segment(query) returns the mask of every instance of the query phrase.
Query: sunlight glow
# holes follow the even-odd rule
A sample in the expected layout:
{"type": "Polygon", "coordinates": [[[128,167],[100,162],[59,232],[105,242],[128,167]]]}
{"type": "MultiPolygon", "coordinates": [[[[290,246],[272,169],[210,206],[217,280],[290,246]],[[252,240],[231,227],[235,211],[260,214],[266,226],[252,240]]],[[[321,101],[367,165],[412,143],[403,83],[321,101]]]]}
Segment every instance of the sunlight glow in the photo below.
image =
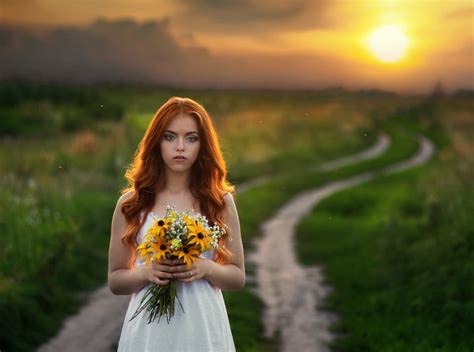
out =
{"type": "Polygon", "coordinates": [[[400,61],[405,54],[409,41],[401,27],[397,25],[387,25],[376,28],[369,36],[368,41],[368,46],[378,60],[389,63],[400,61]]]}

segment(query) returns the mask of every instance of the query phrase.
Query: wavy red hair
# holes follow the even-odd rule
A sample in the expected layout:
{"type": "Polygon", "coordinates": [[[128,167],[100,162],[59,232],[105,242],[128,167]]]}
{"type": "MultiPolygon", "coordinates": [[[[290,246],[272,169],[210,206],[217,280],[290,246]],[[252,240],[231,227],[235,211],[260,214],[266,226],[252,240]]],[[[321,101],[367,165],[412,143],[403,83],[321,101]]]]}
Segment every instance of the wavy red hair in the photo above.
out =
{"type": "MultiPolygon", "coordinates": [[[[122,190],[122,194],[132,191],[131,196],[122,203],[121,210],[125,217],[128,225],[127,230],[122,239],[122,243],[129,247],[131,253],[129,261],[129,267],[134,267],[136,258],[137,235],[145,220],[146,216],[141,217],[142,212],[146,214],[153,209],[157,193],[163,189],[165,184],[165,165],[160,152],[160,143],[167,127],[175,116],[181,113],[186,114],[194,118],[198,126],[201,144],[199,154],[191,170],[191,194],[198,200],[201,211],[211,223],[215,222],[224,227],[222,216],[225,206],[224,195],[228,192],[235,195],[234,188],[227,180],[227,173],[226,164],[221,152],[216,132],[211,117],[203,106],[190,98],[184,98],[175,96],[166,101],[156,112],[139,144],[132,163],[127,169],[125,175],[129,185],[122,190]]],[[[224,245],[225,237],[220,240],[220,247],[215,252],[214,261],[223,264],[229,263],[233,255],[224,245]]]]}

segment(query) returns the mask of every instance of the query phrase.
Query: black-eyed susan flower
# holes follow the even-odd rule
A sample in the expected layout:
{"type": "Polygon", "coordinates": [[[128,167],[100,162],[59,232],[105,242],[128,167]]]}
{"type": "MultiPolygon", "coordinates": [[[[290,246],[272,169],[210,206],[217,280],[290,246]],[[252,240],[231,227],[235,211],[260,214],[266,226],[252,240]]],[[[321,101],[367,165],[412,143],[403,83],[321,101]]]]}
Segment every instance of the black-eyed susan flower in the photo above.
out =
{"type": "Polygon", "coordinates": [[[210,243],[213,239],[209,237],[209,231],[198,219],[194,219],[190,225],[188,225],[188,234],[189,244],[195,244],[200,247],[201,251],[209,249],[210,243]]]}
{"type": "Polygon", "coordinates": [[[166,241],[162,240],[157,242],[152,243],[153,250],[154,254],[152,258],[154,259],[152,260],[160,260],[160,258],[166,258],[166,255],[171,253],[170,247],[170,243],[166,241]]]}
{"type": "Polygon", "coordinates": [[[168,219],[164,218],[166,219],[156,219],[153,225],[148,229],[147,234],[147,240],[151,241],[153,239],[157,240],[162,239],[163,239],[166,233],[167,229],[171,226],[172,222],[172,219],[168,219]]]}
{"type": "Polygon", "coordinates": [[[211,249],[211,245],[212,239],[208,234],[206,230],[205,232],[203,232],[193,233],[189,235],[190,240],[189,240],[188,244],[195,244],[195,245],[200,247],[201,251],[205,251],[206,250],[211,249]]]}
{"type": "Polygon", "coordinates": [[[200,232],[204,233],[208,231],[206,229],[203,225],[198,219],[192,219],[192,221],[189,221],[187,225],[189,233],[192,234],[192,233],[196,234],[200,232]]]}
{"type": "Polygon", "coordinates": [[[197,249],[192,248],[188,247],[184,247],[183,249],[179,251],[178,257],[179,259],[183,258],[183,260],[187,265],[189,270],[193,262],[197,261],[200,253],[197,249]]]}

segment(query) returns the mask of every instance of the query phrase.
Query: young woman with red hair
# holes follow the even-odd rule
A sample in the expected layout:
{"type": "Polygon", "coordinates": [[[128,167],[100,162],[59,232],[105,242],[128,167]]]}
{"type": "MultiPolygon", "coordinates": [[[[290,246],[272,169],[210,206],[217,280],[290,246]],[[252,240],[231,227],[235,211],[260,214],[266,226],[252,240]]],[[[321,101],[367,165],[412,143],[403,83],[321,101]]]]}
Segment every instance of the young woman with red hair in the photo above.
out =
{"type": "Polygon", "coordinates": [[[158,109],[137,149],[133,162],[127,170],[125,175],[129,184],[118,201],[112,219],[109,255],[108,282],[111,292],[117,295],[132,295],[122,328],[118,351],[231,351],[235,349],[226,309],[221,290],[240,290],[245,284],[244,256],[238,214],[233,197],[234,189],[226,180],[226,167],[211,118],[203,106],[189,98],[172,97],[158,109]],[[136,255],[136,248],[143,240],[148,228],[153,224],[153,214],[160,219],[165,215],[167,205],[173,205],[178,212],[192,209],[206,216],[210,223],[227,226],[227,235],[220,240],[220,247],[202,253],[199,259],[189,268],[181,260],[160,259],[147,265],[136,255]],[[149,284],[165,285],[175,279],[178,296],[183,308],[176,307],[174,315],[168,323],[165,318],[148,324],[144,311],[129,322],[149,284]]]}

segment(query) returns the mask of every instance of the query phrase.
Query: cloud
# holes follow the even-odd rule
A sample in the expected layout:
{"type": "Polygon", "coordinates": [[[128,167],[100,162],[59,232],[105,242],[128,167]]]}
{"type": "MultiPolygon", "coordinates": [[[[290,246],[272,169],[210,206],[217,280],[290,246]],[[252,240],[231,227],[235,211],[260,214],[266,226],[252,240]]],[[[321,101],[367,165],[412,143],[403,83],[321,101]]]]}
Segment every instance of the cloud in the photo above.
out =
{"type": "MultiPolygon", "coordinates": [[[[180,67],[185,67],[193,59],[205,61],[209,54],[205,48],[192,45],[184,47],[179,44],[171,32],[169,18],[139,23],[129,19],[110,21],[99,19],[87,27],[61,26],[41,36],[33,34],[28,30],[4,26],[0,26],[0,78],[4,79],[10,77],[82,82],[114,80],[166,81],[174,79],[175,71],[180,67]]],[[[175,75],[180,76],[182,72],[175,75]]]]}
{"type": "Polygon", "coordinates": [[[170,19],[164,18],[160,20],[145,22],[141,24],[129,19],[110,21],[100,18],[87,27],[59,27],[41,36],[16,28],[0,27],[0,79],[15,78],[66,82],[141,81],[192,87],[307,88],[342,83],[355,75],[349,64],[333,57],[309,55],[303,52],[295,52],[284,54],[258,54],[250,52],[244,52],[237,54],[211,54],[205,47],[196,45],[191,35],[186,39],[187,45],[180,43],[170,31],[170,19]]]}
{"type": "Polygon", "coordinates": [[[108,81],[145,82],[182,87],[217,88],[252,88],[307,89],[340,86],[351,88],[375,88],[418,91],[431,87],[433,79],[439,77],[447,79],[454,88],[459,81],[463,86],[472,87],[472,64],[466,61],[472,57],[472,43],[468,42],[457,52],[451,52],[449,57],[430,57],[430,64],[404,71],[380,71],[369,62],[365,63],[328,55],[309,53],[303,49],[271,54],[258,53],[250,51],[213,53],[204,46],[196,44],[193,34],[188,31],[177,37],[172,30],[177,25],[169,17],[140,23],[130,19],[109,20],[99,19],[87,26],[62,26],[41,34],[17,27],[0,26],[0,80],[19,78],[34,81],[50,81],[80,83],[91,83],[108,81]]]}
{"type": "Polygon", "coordinates": [[[217,32],[229,34],[257,34],[263,37],[266,33],[331,27],[332,21],[328,12],[332,8],[330,0],[297,0],[293,1],[255,0],[237,0],[233,1],[219,0],[191,0],[186,2],[180,12],[172,18],[188,28],[193,27],[199,31],[208,33],[217,32]]]}

